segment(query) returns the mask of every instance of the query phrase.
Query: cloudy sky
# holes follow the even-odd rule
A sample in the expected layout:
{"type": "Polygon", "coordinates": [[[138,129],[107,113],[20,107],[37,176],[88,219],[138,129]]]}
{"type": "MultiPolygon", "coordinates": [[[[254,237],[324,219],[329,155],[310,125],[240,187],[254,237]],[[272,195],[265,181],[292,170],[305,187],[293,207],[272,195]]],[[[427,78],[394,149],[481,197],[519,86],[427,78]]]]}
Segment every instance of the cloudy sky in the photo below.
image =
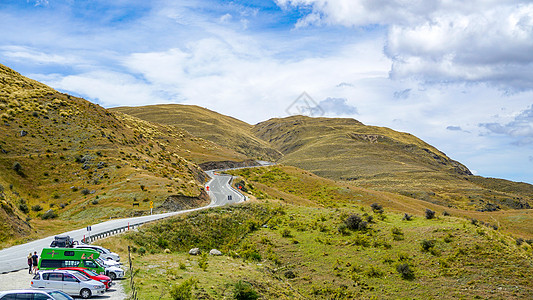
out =
{"type": "Polygon", "coordinates": [[[1,0],[0,5],[0,62],[27,76],[45,83],[59,90],[80,96],[106,107],[173,103],[196,104],[240,119],[253,124],[274,117],[284,117],[297,111],[317,115],[355,118],[369,125],[384,126],[414,134],[466,165],[476,174],[533,183],[533,2],[517,0],[387,0],[275,0],[231,1],[199,0],[193,1],[147,0],[1,0]],[[301,110],[301,103],[312,107],[301,110]]]}

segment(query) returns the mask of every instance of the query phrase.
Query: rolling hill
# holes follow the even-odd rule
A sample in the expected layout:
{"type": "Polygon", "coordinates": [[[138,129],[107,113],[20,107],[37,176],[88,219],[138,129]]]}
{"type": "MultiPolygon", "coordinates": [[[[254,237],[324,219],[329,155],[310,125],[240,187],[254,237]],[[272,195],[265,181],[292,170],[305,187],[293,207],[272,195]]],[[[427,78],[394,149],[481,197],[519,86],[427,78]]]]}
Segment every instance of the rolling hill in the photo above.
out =
{"type": "Polygon", "coordinates": [[[246,156],[251,159],[267,160],[274,161],[281,157],[281,153],[274,149],[266,142],[253,135],[252,130],[253,126],[247,123],[228,116],[223,115],[199,106],[189,105],[170,104],[166,105],[156,105],[137,107],[119,107],[109,109],[112,111],[116,111],[137,117],[144,120],[167,125],[173,125],[186,130],[195,136],[209,140],[217,144],[233,150],[246,156]]]}
{"type": "Polygon", "coordinates": [[[55,232],[68,226],[78,226],[113,217],[146,213],[150,199],[156,206],[172,195],[182,195],[202,198],[200,202],[209,201],[202,192],[205,175],[196,164],[216,160],[242,160],[244,156],[207,140],[193,136],[185,130],[176,127],[153,123],[120,113],[113,113],[86,100],[58,92],[45,85],[27,78],[0,64],[0,244],[11,242],[18,238],[31,238],[42,234],[55,232]],[[140,205],[133,210],[132,202],[136,202],[140,205]]]}

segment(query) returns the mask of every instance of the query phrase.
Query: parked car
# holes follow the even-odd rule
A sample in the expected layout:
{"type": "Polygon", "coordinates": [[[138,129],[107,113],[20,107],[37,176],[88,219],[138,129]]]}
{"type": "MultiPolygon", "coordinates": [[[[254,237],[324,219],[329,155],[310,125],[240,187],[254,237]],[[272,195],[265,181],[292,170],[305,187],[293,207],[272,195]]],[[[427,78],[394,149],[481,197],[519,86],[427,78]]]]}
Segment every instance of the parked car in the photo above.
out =
{"type": "Polygon", "coordinates": [[[112,280],[114,280],[118,278],[123,278],[125,274],[125,271],[117,265],[111,265],[107,264],[114,261],[105,261],[99,258],[95,261],[105,269],[105,275],[109,276],[112,280]]]}
{"type": "Polygon", "coordinates": [[[111,278],[105,275],[98,274],[90,269],[77,267],[69,267],[65,268],[60,268],[56,270],[66,270],[75,271],[80,273],[96,281],[102,282],[105,286],[106,288],[106,292],[113,284],[111,278]]]}
{"type": "Polygon", "coordinates": [[[32,300],[30,299],[37,300],[75,300],[71,296],[59,290],[43,289],[35,290],[37,289],[27,289],[25,290],[18,290],[0,291],[0,300],[12,300],[19,299],[32,300]]]}
{"type": "Polygon", "coordinates": [[[81,244],[74,247],[79,248],[92,249],[100,253],[100,257],[104,260],[113,260],[119,262],[120,258],[118,254],[112,252],[108,249],[100,246],[94,245],[85,244],[81,244]]]}
{"type": "Polygon", "coordinates": [[[72,248],[79,243],[69,236],[55,236],[55,237],[51,244],[50,243],[50,247],[51,247],[72,248]]]}
{"type": "Polygon", "coordinates": [[[60,270],[53,270],[49,271],[41,271],[32,278],[31,285],[34,288],[43,288],[60,290],[72,296],[80,296],[85,299],[89,298],[94,295],[103,295],[105,291],[105,286],[103,283],[93,280],[86,276],[74,271],[60,270]]]}
{"type": "Polygon", "coordinates": [[[63,248],[44,248],[41,253],[40,259],[38,265],[39,270],[51,270],[68,267],[81,267],[90,269],[99,274],[104,274],[106,275],[104,267],[97,263],[100,253],[91,249],[63,248]]]}

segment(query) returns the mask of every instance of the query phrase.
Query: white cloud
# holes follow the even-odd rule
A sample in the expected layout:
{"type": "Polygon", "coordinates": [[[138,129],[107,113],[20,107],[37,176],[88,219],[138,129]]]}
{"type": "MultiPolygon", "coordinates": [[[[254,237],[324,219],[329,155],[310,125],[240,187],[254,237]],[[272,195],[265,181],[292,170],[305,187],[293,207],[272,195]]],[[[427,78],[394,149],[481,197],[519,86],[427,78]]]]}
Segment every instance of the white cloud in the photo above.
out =
{"type": "Polygon", "coordinates": [[[412,77],[427,82],[485,82],[493,84],[501,88],[518,90],[533,89],[533,83],[530,79],[533,75],[533,4],[528,1],[422,1],[397,0],[393,1],[347,0],[278,0],[282,7],[297,6],[307,6],[313,8],[310,13],[298,21],[297,27],[319,24],[338,24],[350,27],[378,24],[389,28],[386,46],[386,53],[393,61],[391,76],[396,79],[412,77]]]}

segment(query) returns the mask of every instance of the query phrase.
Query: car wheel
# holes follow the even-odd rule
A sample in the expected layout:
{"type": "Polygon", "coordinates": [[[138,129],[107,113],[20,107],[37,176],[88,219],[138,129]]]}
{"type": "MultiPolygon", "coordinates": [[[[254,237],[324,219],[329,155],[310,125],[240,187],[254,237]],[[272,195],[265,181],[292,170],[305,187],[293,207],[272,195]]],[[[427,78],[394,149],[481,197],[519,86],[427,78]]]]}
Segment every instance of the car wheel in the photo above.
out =
{"type": "Polygon", "coordinates": [[[112,273],[109,273],[109,277],[113,280],[115,280],[117,277],[115,273],[114,272],[110,272],[112,273]]]}
{"type": "Polygon", "coordinates": [[[80,291],[80,295],[83,299],[87,299],[91,297],[92,294],[90,290],[85,288],[80,291]]]}

